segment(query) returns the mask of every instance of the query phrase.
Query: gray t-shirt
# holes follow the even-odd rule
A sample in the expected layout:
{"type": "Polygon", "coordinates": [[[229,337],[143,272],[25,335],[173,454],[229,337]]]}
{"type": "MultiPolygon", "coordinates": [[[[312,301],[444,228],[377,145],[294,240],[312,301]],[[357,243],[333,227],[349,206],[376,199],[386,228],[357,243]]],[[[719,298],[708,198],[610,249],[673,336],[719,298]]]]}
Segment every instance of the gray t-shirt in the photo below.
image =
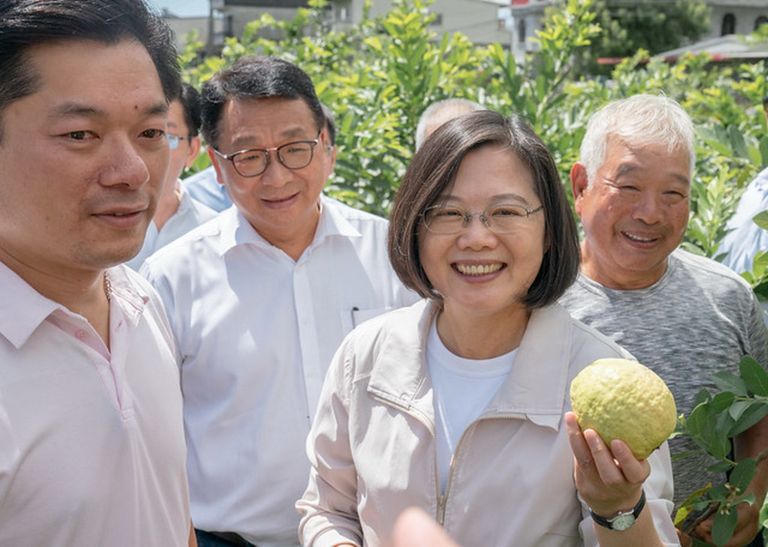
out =
{"type": "MultiPolygon", "coordinates": [[[[745,354],[751,355],[765,367],[768,363],[768,331],[762,321],[756,297],[744,280],[720,263],[678,249],[670,256],[667,271],[657,283],[645,289],[631,290],[615,290],[607,288],[582,275],[560,300],[573,316],[604,334],[633,354],[636,359],[653,370],[663,378],[673,392],[679,413],[690,414],[696,394],[704,387],[711,392],[717,390],[711,378],[716,372],[727,370],[738,373],[738,363],[745,354]]],[[[677,505],[709,480],[722,480],[716,476],[707,475],[704,470],[711,462],[702,455],[673,461],[675,500],[677,505]]],[[[674,456],[696,446],[687,439],[676,438],[669,443],[674,456]]]]}

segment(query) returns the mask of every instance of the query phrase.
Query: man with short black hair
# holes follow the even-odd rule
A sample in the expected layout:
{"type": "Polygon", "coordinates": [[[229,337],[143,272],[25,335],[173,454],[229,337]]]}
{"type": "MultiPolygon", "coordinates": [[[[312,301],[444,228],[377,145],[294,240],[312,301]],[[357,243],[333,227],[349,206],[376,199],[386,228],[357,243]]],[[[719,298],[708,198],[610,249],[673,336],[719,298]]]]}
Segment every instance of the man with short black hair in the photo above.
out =
{"type": "Polygon", "coordinates": [[[165,131],[168,103],[179,93],[180,79],[170,29],[139,0],[6,0],[0,3],[0,257],[0,546],[177,546],[194,542],[190,529],[181,397],[174,342],[160,300],[144,279],[120,264],[137,253],[156,206],[158,190],[169,160],[165,131]]]}
{"type": "Polygon", "coordinates": [[[192,513],[201,547],[234,545],[283,546],[297,544],[298,516],[293,506],[306,487],[310,469],[304,446],[328,365],[340,341],[353,327],[368,318],[417,300],[396,278],[386,254],[387,221],[353,209],[322,195],[322,189],[334,166],[335,152],[324,113],[309,77],[294,64],[271,57],[247,57],[213,76],[203,87],[203,131],[218,180],[225,184],[235,206],[150,257],[141,270],[158,290],[166,306],[180,350],[192,513]]]}

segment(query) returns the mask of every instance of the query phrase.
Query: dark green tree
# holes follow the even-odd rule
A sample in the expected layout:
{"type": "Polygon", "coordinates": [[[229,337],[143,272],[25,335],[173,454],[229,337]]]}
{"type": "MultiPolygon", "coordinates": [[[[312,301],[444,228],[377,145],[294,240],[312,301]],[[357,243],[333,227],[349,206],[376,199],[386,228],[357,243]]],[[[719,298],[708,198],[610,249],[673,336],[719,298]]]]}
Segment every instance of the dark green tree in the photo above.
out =
{"type": "Polygon", "coordinates": [[[588,51],[593,61],[600,57],[627,57],[642,49],[653,54],[676,48],[695,41],[709,29],[710,10],[704,0],[637,0],[630,2],[623,0],[597,0],[594,6],[597,16],[596,22],[603,30],[602,34],[594,40],[588,51]]]}

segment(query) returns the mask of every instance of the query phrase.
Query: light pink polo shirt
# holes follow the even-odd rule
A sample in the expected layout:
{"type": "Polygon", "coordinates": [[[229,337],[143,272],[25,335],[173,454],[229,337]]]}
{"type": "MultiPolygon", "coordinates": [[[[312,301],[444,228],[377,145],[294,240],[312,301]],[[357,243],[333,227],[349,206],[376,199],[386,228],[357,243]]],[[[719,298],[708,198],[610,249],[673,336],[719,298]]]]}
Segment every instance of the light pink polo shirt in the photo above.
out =
{"type": "Polygon", "coordinates": [[[186,454],[182,421],[182,405],[175,347],[161,304],[148,283],[123,266],[108,271],[113,290],[110,314],[110,352],[84,318],[42,296],[0,261],[0,545],[91,546],[179,546],[187,544],[190,520],[185,465],[186,454]]]}

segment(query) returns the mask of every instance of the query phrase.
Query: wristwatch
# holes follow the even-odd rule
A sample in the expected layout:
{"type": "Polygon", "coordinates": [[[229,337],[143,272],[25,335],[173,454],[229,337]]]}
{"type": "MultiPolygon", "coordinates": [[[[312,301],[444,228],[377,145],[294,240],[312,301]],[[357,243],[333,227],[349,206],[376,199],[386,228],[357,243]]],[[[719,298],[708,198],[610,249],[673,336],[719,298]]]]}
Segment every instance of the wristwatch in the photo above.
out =
{"type": "Polygon", "coordinates": [[[616,531],[624,531],[633,526],[645,505],[646,499],[644,491],[642,491],[640,499],[632,509],[627,511],[619,511],[613,518],[606,518],[596,514],[590,509],[591,516],[594,522],[608,529],[616,531]]]}

